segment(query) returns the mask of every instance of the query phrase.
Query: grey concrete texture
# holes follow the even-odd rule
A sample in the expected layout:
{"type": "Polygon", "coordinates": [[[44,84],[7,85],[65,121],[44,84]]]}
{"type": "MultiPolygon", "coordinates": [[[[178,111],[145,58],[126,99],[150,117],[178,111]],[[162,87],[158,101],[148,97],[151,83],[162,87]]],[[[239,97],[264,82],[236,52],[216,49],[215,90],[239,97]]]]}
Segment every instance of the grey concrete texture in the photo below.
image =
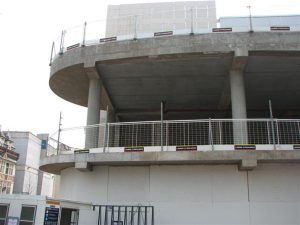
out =
{"type": "Polygon", "coordinates": [[[91,170],[91,167],[96,165],[127,166],[156,165],[203,165],[236,164],[242,170],[255,168],[258,163],[300,163],[300,151],[295,150],[291,151],[278,150],[268,151],[261,150],[259,151],[237,150],[233,151],[188,152],[153,152],[131,153],[100,153],[76,154],[52,156],[41,159],[40,165],[40,169],[48,173],[59,174],[61,170],[72,167],[76,167],[83,171],[87,171],[91,170]]]}
{"type": "Polygon", "coordinates": [[[112,108],[116,109],[116,114],[122,114],[125,120],[157,119],[160,100],[167,100],[168,110],[176,112],[179,108],[197,112],[194,118],[210,118],[211,111],[222,110],[230,111],[229,107],[230,101],[230,88],[226,88],[229,78],[229,70],[244,70],[247,105],[247,109],[255,111],[265,109],[269,98],[273,101],[275,106],[279,105],[286,110],[300,108],[296,100],[300,95],[299,89],[295,84],[300,82],[299,72],[300,48],[300,32],[262,32],[260,33],[230,33],[191,35],[187,35],[142,39],[138,40],[114,42],[72,49],[57,57],[52,64],[49,84],[52,90],[58,95],[66,100],[87,107],[90,70],[96,71],[103,83],[103,89],[101,95],[101,109],[106,109],[106,105],[110,104],[112,108]],[[147,116],[126,118],[126,114],[138,112],[155,115],[156,117],[147,116]],[[282,79],[283,75],[289,79],[282,79]]]}

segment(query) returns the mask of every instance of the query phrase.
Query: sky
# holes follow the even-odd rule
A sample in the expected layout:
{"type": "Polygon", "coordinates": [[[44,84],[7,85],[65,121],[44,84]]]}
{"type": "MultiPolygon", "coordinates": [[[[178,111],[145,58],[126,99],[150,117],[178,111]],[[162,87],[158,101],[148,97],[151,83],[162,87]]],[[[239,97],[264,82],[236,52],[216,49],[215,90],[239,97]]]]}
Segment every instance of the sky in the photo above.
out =
{"type": "MultiPolygon", "coordinates": [[[[85,125],[86,121],[86,108],[68,102],[55,95],[50,89],[48,84],[50,71],[49,62],[52,42],[59,37],[61,30],[81,24],[85,21],[105,20],[106,16],[106,11],[107,5],[113,5],[131,3],[162,2],[158,0],[147,1],[137,0],[44,0],[0,0],[0,91],[1,95],[0,100],[0,123],[2,130],[19,131],[29,131],[35,134],[40,133],[54,133],[58,128],[59,112],[63,113],[62,127],[72,127],[85,125]]],[[[277,15],[300,14],[300,0],[216,0],[217,10],[217,17],[226,16],[247,16],[248,12],[247,5],[251,5],[253,15],[277,15]]],[[[167,0],[163,2],[171,2],[167,0]]]]}

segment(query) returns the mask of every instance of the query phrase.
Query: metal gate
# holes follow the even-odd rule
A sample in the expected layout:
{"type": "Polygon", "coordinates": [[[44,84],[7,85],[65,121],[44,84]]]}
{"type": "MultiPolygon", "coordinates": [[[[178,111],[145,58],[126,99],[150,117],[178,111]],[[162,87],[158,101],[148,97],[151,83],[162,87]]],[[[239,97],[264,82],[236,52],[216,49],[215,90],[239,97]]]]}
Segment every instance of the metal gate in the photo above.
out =
{"type": "Polygon", "coordinates": [[[111,205],[93,205],[93,210],[99,209],[98,210],[98,225],[154,225],[154,206],[131,206],[111,205]]]}

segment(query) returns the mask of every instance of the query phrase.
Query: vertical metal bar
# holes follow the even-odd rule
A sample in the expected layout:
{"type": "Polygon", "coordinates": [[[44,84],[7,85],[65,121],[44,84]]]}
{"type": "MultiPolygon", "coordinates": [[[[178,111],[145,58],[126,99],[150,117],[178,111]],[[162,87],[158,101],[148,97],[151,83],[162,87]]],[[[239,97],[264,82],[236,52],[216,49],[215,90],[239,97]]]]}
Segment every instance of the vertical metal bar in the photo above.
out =
{"type": "Polygon", "coordinates": [[[140,222],[141,222],[140,220],[141,214],[140,216],[141,212],[141,209],[140,211],[141,207],[139,205],[138,207],[138,224],[136,225],[141,225],[140,222]]]}
{"type": "Polygon", "coordinates": [[[151,225],[154,225],[154,206],[152,206],[152,218],[151,225]]]}
{"type": "Polygon", "coordinates": [[[148,220],[147,213],[148,212],[147,208],[149,207],[145,206],[145,221],[144,225],[147,225],[148,224],[148,220]]]}
{"type": "MultiPolygon", "coordinates": [[[[300,130],[299,121],[297,121],[298,133],[299,137],[297,138],[299,140],[300,134],[300,130]]],[[[296,141],[297,144],[299,141],[297,142],[297,139],[296,141]]]]}
{"type": "Polygon", "coordinates": [[[102,207],[101,206],[101,205],[97,207],[99,207],[98,220],[98,225],[102,225],[102,217],[101,219],[102,207]]]}
{"type": "Polygon", "coordinates": [[[276,121],[276,125],[277,139],[277,144],[279,145],[280,144],[279,131],[278,121],[276,118],[275,123],[276,121]]]}
{"type": "Polygon", "coordinates": [[[270,133],[269,128],[270,130],[269,125],[269,121],[266,121],[267,125],[267,130],[268,140],[268,144],[271,144],[270,135],[270,133]]]}
{"type": "Polygon", "coordinates": [[[107,219],[108,215],[108,206],[105,206],[105,212],[104,225],[107,225],[107,221],[108,217],[107,219]]]}
{"type": "Polygon", "coordinates": [[[134,30],[134,40],[137,40],[137,15],[135,15],[134,18],[134,27],[135,25],[134,30]]]}
{"type": "Polygon", "coordinates": [[[52,64],[53,54],[55,46],[55,42],[53,41],[51,50],[50,61],[49,66],[53,65],[52,64]]]}
{"type": "Polygon", "coordinates": [[[65,30],[62,30],[61,37],[60,45],[60,49],[59,54],[63,54],[64,42],[65,34],[65,30]]]}
{"type": "Polygon", "coordinates": [[[193,20],[194,20],[193,15],[193,8],[190,9],[191,17],[191,30],[190,34],[193,35],[194,33],[193,20]]]}
{"type": "Polygon", "coordinates": [[[107,152],[109,152],[109,148],[110,134],[110,123],[107,123],[107,141],[106,145],[107,149],[107,152]]]}
{"type": "Polygon", "coordinates": [[[82,46],[85,46],[86,30],[87,22],[84,22],[83,36],[82,46]]]}
{"type": "Polygon", "coordinates": [[[163,117],[164,103],[165,102],[161,101],[161,133],[160,131],[161,135],[161,139],[160,137],[161,141],[161,151],[163,151],[163,125],[164,121],[163,123],[163,117]]]}
{"type": "Polygon", "coordinates": [[[131,210],[131,225],[134,225],[134,216],[133,212],[134,208],[132,205],[131,210]]]}
{"type": "Polygon", "coordinates": [[[58,135],[57,146],[57,156],[59,154],[60,142],[61,130],[62,132],[61,127],[62,123],[61,125],[62,116],[62,112],[60,112],[59,123],[58,135]]]}
{"type": "Polygon", "coordinates": [[[165,124],[166,124],[166,146],[168,151],[169,141],[168,139],[170,138],[168,137],[169,135],[168,136],[169,128],[169,124],[167,120],[165,124]]]}
{"type": "Polygon", "coordinates": [[[221,121],[218,122],[219,130],[219,143],[221,146],[222,142],[222,130],[220,129],[222,129],[221,125],[221,121]]]}
{"type": "Polygon", "coordinates": [[[121,216],[120,211],[120,206],[118,206],[118,220],[119,222],[121,217],[119,216],[121,216]]]}
{"type": "Polygon", "coordinates": [[[114,206],[110,206],[112,207],[111,216],[111,225],[113,225],[114,219],[114,206]]]}
{"type": "Polygon", "coordinates": [[[213,140],[212,129],[211,118],[209,118],[209,143],[212,147],[212,152],[214,149],[214,144],[213,140]]]}
{"type": "Polygon", "coordinates": [[[127,225],[127,206],[125,206],[124,219],[124,225],[127,225]]]}

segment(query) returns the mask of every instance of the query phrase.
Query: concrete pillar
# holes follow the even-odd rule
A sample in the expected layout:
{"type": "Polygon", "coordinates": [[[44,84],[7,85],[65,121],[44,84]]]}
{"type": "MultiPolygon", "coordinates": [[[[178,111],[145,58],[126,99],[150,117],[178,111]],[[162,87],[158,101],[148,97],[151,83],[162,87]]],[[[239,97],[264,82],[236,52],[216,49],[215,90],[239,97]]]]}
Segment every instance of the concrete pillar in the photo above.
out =
{"type": "Polygon", "coordinates": [[[237,119],[233,121],[233,132],[234,144],[247,144],[248,142],[247,122],[239,119],[247,119],[246,98],[245,94],[244,77],[243,71],[239,70],[231,70],[230,73],[231,98],[232,112],[232,119],[237,119]]]}
{"type": "Polygon", "coordinates": [[[248,139],[247,122],[239,119],[247,119],[246,95],[245,94],[244,73],[244,69],[247,63],[248,57],[248,50],[243,48],[237,48],[234,55],[230,72],[230,83],[231,95],[232,115],[232,119],[237,119],[233,123],[233,132],[234,144],[248,144],[248,139]]]}
{"type": "Polygon", "coordinates": [[[230,77],[231,95],[232,115],[233,120],[234,119],[245,119],[247,118],[246,101],[244,79],[243,71],[234,70],[230,70],[230,77]]]}
{"type": "MultiPolygon", "coordinates": [[[[101,89],[102,85],[100,79],[94,78],[90,78],[89,83],[88,105],[87,120],[87,125],[92,125],[101,123],[100,122],[100,111],[101,89]]],[[[94,128],[87,128],[86,133],[85,148],[94,148],[98,147],[99,130],[98,126],[94,128]]]]}

